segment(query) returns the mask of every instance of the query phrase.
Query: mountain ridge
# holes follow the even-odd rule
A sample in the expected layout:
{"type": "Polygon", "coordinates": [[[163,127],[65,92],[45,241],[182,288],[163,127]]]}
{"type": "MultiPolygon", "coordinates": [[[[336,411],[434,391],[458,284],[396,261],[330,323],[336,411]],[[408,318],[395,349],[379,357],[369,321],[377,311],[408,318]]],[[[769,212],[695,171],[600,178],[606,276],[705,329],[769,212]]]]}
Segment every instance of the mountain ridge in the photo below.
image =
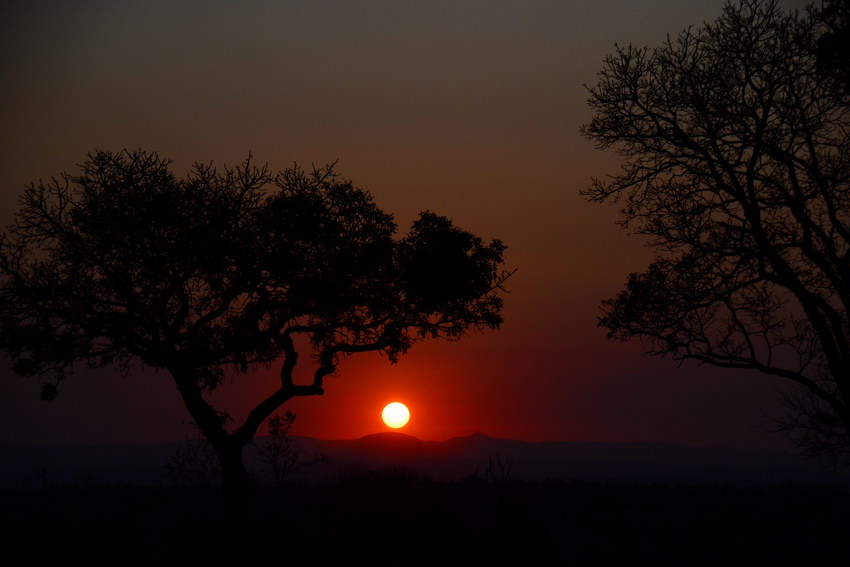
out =
{"type": "MultiPolygon", "coordinates": [[[[292,474],[291,480],[310,482],[333,480],[353,470],[367,471],[403,467],[435,480],[458,480],[471,477],[486,477],[488,468],[509,467],[511,480],[542,481],[546,480],[657,483],[722,483],[740,485],[759,485],[785,483],[825,484],[850,488],[850,475],[827,470],[816,462],[777,451],[719,447],[708,447],[646,442],[613,443],[590,441],[547,441],[533,442],[494,438],[478,432],[441,441],[426,441],[401,432],[380,432],[353,439],[326,440],[305,436],[291,436],[294,446],[298,447],[302,461],[311,463],[292,474]],[[314,460],[314,455],[323,455],[326,459],[314,460]]],[[[187,442],[169,442],[143,445],[0,445],[0,486],[19,486],[33,483],[33,479],[52,475],[62,481],[87,476],[118,483],[145,484],[163,483],[164,466],[187,442]]],[[[259,470],[255,447],[245,452],[248,470],[259,470]]],[[[255,439],[257,446],[262,446],[266,438],[255,439]]]]}

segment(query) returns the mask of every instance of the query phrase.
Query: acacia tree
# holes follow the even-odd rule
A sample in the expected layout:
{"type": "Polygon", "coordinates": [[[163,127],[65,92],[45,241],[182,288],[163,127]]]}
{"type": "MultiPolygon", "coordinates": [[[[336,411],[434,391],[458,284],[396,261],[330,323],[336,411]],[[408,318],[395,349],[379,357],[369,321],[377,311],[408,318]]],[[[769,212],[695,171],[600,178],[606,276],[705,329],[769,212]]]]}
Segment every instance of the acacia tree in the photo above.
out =
{"type": "Polygon", "coordinates": [[[425,211],[407,234],[396,240],[393,218],[378,208],[366,192],[337,177],[329,166],[308,173],[294,167],[275,174],[248,161],[231,170],[196,164],[185,179],[177,179],[170,170],[170,162],[151,152],[92,153],[77,173],[32,184],[24,191],[15,221],[0,238],[0,344],[11,356],[16,374],[49,377],[41,392],[45,400],[55,397],[58,385],[78,366],[131,368],[133,362],[168,371],[193,419],[218,456],[225,492],[238,500],[250,490],[250,481],[242,462],[242,451],[266,419],[291,397],[323,394],[323,378],[336,371],[340,360],[356,352],[381,351],[394,362],[416,342],[426,338],[459,339],[469,330],[498,328],[502,303],[499,293],[508,273],[502,270],[504,245],[496,240],[487,243],[443,217],[425,211]],[[228,375],[244,375],[261,366],[279,365],[279,388],[256,405],[241,425],[228,428],[228,415],[212,406],[207,397],[228,375]],[[299,359],[298,346],[309,345],[314,358],[311,382],[298,384],[293,375],[299,359]]]}
{"type": "Polygon", "coordinates": [[[822,12],[811,7],[805,14],[781,11],[772,0],[745,0],[726,4],[719,20],[686,30],[656,48],[621,47],[606,59],[596,85],[589,89],[589,104],[595,115],[581,130],[602,148],[616,148],[626,161],[622,173],[594,183],[584,194],[592,201],[621,203],[622,225],[647,237],[657,256],[645,272],[631,274],[624,290],[604,303],[605,313],[600,322],[616,340],[640,338],[649,353],[730,368],[752,369],[789,380],[800,386],[788,399],[793,411],[787,424],[810,451],[838,454],[850,448],[850,132],[850,109],[843,83],[824,76],[817,57],[819,41],[826,27],[822,12]]]}

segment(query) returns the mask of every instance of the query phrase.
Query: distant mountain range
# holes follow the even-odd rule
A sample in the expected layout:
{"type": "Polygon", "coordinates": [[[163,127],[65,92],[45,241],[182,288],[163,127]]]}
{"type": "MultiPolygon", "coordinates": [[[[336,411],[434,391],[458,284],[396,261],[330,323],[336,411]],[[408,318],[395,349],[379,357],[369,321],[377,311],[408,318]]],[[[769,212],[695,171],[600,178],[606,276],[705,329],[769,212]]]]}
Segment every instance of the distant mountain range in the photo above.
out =
{"type": "MultiPolygon", "coordinates": [[[[850,473],[831,470],[812,460],[779,452],[650,443],[548,442],[536,443],[492,438],[479,433],[438,442],[425,441],[400,433],[379,433],[352,440],[323,440],[307,437],[293,437],[294,445],[299,448],[304,465],[290,476],[292,480],[325,481],[351,474],[401,467],[433,480],[453,480],[494,475],[498,478],[533,481],[570,480],[634,483],[723,483],[737,485],[761,485],[783,483],[822,484],[850,488],[850,473]],[[319,460],[313,458],[317,453],[325,457],[319,460]]],[[[175,442],[149,445],[120,445],[88,446],[80,445],[0,446],[0,487],[34,487],[92,482],[143,484],[166,484],[165,465],[188,442],[175,442]]],[[[248,468],[258,473],[261,467],[253,450],[245,454],[248,468]]]]}

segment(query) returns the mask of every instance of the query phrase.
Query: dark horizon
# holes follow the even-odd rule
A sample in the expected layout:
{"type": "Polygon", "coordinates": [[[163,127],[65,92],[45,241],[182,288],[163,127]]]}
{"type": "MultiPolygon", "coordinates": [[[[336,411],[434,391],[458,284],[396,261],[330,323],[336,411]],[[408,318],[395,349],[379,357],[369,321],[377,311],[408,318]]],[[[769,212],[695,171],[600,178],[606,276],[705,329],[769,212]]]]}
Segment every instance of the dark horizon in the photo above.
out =
{"type": "MultiPolygon", "coordinates": [[[[286,475],[285,480],[289,485],[333,483],[346,475],[362,471],[382,472],[404,468],[424,479],[453,482],[484,475],[484,470],[498,462],[510,469],[510,480],[518,482],[571,481],[616,483],[717,485],[748,487],[767,487],[798,483],[802,485],[850,488],[850,477],[831,467],[827,460],[809,458],[774,450],[692,446],[649,442],[607,443],[589,441],[537,442],[493,438],[478,432],[441,441],[428,441],[390,430],[347,440],[321,439],[304,436],[290,436],[290,449],[296,457],[294,470],[286,475]]],[[[204,452],[201,439],[186,440],[140,445],[0,445],[4,466],[0,467],[0,490],[38,490],[46,474],[57,488],[71,488],[85,479],[91,484],[116,487],[144,486],[173,487],[175,482],[172,467],[177,463],[186,468],[212,466],[212,461],[196,460],[184,451],[191,447],[193,456],[204,452]]],[[[267,468],[259,458],[259,450],[274,440],[260,435],[246,451],[246,465],[259,485],[273,484],[267,468]]]]}

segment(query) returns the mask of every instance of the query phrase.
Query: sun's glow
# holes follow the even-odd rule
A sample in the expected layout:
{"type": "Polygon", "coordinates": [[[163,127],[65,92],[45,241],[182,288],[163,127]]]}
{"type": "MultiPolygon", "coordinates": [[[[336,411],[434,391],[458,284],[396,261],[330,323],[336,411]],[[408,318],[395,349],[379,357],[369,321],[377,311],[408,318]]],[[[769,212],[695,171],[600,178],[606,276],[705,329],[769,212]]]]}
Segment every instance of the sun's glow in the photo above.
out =
{"type": "Polygon", "coordinates": [[[382,418],[385,424],[391,428],[400,428],[406,425],[410,418],[410,413],[407,407],[403,404],[399,402],[393,402],[384,407],[382,414],[382,418]]]}

